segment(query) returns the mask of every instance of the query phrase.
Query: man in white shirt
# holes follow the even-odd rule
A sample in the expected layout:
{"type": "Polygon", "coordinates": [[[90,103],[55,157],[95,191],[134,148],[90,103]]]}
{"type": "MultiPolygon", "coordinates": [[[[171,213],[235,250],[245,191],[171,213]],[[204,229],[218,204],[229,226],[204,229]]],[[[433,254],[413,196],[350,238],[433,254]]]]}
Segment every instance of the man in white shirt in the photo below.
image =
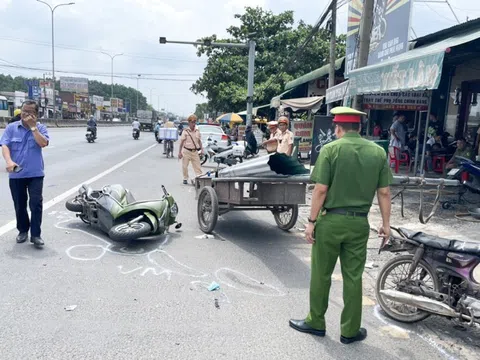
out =
{"type": "Polygon", "coordinates": [[[140,123],[136,118],[132,123],[132,127],[133,129],[140,130],[140,123]]]}

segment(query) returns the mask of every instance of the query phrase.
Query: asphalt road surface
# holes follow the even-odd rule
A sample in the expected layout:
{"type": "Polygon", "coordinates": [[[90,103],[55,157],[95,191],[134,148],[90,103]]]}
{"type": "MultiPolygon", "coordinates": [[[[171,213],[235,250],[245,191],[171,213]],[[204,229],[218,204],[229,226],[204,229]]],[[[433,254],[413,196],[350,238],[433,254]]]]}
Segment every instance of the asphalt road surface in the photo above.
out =
{"type": "Polygon", "coordinates": [[[361,344],[346,346],[339,342],[339,322],[342,305],[342,280],[338,269],[333,279],[326,338],[318,338],[296,332],[288,327],[289,318],[303,318],[308,312],[308,300],[310,248],[301,237],[298,228],[286,234],[276,227],[272,215],[265,212],[228,214],[219,219],[214,238],[203,238],[197,224],[196,202],[193,186],[183,186],[179,159],[165,159],[162,145],[155,145],[152,133],[141,133],[140,141],[133,140],[129,128],[99,128],[99,140],[93,144],[86,143],[83,129],[52,129],[50,146],[44,151],[46,168],[44,199],[45,206],[43,227],[44,249],[37,250],[29,243],[15,244],[16,230],[11,230],[14,214],[9,192],[7,176],[3,169],[0,178],[0,255],[0,359],[419,359],[458,358],[453,353],[424,334],[406,329],[385,318],[371,297],[364,297],[364,325],[369,331],[369,338],[361,344]],[[159,198],[163,183],[179,203],[179,221],[183,222],[183,230],[155,239],[127,245],[112,242],[104,235],[91,229],[65,210],[65,198],[72,197],[77,186],[91,179],[94,188],[118,182],[130,189],[137,199],[159,198]],[[206,288],[215,280],[221,289],[210,293],[206,288]]]}

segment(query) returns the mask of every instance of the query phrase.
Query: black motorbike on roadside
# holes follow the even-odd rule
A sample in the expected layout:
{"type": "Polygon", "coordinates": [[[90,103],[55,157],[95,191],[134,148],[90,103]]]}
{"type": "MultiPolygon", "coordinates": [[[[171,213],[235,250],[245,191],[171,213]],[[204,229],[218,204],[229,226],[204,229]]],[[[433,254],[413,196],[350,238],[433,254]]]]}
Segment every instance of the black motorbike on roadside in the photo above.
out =
{"type": "Polygon", "coordinates": [[[460,321],[471,326],[475,323],[480,324],[480,243],[442,238],[424,233],[401,228],[391,228],[400,236],[393,236],[382,241],[379,252],[404,253],[394,257],[379,271],[376,287],[376,297],[383,311],[394,320],[406,323],[412,323],[424,320],[431,315],[437,315],[460,321]]]}

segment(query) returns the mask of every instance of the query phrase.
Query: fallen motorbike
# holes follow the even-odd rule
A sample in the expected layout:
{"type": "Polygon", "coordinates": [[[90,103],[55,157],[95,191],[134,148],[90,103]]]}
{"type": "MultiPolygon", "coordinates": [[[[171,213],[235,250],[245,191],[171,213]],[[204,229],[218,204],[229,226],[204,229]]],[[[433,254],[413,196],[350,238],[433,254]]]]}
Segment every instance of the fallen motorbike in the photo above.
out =
{"type": "Polygon", "coordinates": [[[207,162],[214,162],[218,164],[225,164],[229,166],[235,165],[238,162],[242,163],[245,150],[245,146],[244,146],[237,142],[233,142],[229,147],[223,148],[217,145],[217,141],[210,138],[207,139],[207,144],[204,148],[204,153],[201,157],[201,164],[203,165],[207,162]]]}
{"type": "Polygon", "coordinates": [[[140,130],[138,129],[133,129],[132,133],[133,139],[138,140],[140,135],[140,130]]]}
{"type": "Polygon", "coordinates": [[[162,186],[164,195],[160,200],[136,201],[131,192],[120,184],[104,186],[101,190],[95,190],[85,185],[81,186],[76,197],[66,202],[66,208],[70,211],[75,212],[82,221],[95,227],[108,234],[113,241],[127,241],[153,235],[160,235],[168,232],[169,226],[176,224],[175,228],[178,229],[183,225],[175,220],[178,214],[178,206],[170,193],[162,186]]]}
{"type": "Polygon", "coordinates": [[[406,323],[411,323],[423,320],[432,314],[467,322],[470,326],[474,323],[480,323],[480,244],[475,242],[466,242],[458,240],[441,238],[420,232],[393,228],[400,236],[392,236],[388,239],[383,240],[379,252],[406,253],[392,259],[380,270],[376,285],[376,297],[381,307],[387,315],[395,320],[406,323]]]}
{"type": "Polygon", "coordinates": [[[86,135],[85,135],[88,142],[89,143],[93,143],[95,141],[96,137],[94,129],[93,129],[90,127],[88,127],[87,130],[86,135]]]}

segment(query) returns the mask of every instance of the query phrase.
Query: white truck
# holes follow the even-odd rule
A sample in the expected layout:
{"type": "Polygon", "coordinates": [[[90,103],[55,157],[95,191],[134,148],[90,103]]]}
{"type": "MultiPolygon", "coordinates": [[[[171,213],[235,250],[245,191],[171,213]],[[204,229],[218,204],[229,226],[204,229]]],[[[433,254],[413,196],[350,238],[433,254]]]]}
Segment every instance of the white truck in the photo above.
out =
{"type": "Polygon", "coordinates": [[[148,110],[137,110],[137,116],[138,120],[140,123],[140,129],[143,131],[153,131],[154,125],[154,115],[152,111],[148,110]]]}

